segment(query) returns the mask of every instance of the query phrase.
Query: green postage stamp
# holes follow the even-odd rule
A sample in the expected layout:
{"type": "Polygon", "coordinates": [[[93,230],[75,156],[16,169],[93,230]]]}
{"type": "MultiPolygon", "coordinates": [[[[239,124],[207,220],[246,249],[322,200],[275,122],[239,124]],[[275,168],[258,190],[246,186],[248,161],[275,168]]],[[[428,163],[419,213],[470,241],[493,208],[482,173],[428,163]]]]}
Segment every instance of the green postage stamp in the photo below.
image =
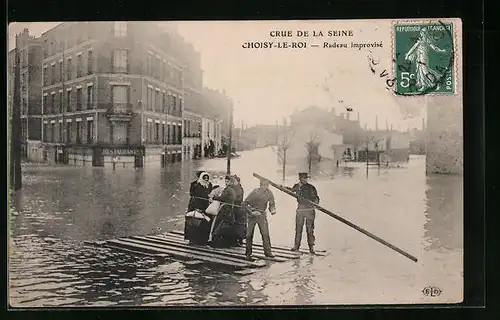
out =
{"type": "Polygon", "coordinates": [[[448,94],[455,94],[455,76],[454,72],[455,62],[454,38],[455,30],[452,22],[431,21],[423,22],[414,22],[410,21],[407,23],[403,22],[394,24],[394,69],[396,77],[396,93],[400,95],[448,94]]]}

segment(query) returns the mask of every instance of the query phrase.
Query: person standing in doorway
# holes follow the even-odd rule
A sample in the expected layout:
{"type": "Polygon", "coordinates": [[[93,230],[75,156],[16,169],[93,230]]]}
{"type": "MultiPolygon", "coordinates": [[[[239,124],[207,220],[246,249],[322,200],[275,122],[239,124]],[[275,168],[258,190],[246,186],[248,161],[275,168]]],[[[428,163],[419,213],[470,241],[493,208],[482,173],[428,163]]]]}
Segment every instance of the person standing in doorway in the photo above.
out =
{"type": "Polygon", "coordinates": [[[314,203],[318,204],[320,200],[316,189],[313,185],[308,183],[308,173],[299,173],[299,183],[295,184],[292,188],[287,188],[299,196],[297,199],[298,205],[296,212],[296,225],[294,245],[291,251],[299,251],[301,243],[304,222],[306,225],[307,240],[309,247],[310,254],[315,254],[314,248],[315,240],[314,232],[315,210],[313,205],[303,199],[306,199],[314,203]]]}
{"type": "Polygon", "coordinates": [[[252,249],[255,226],[258,225],[262,238],[265,256],[271,258],[275,256],[272,253],[268,223],[266,213],[267,208],[273,216],[276,212],[275,202],[273,193],[269,189],[269,182],[264,179],[260,181],[260,187],[253,190],[248,196],[243,203],[243,207],[248,216],[248,222],[246,236],[246,256],[247,260],[252,260],[252,249]]]}

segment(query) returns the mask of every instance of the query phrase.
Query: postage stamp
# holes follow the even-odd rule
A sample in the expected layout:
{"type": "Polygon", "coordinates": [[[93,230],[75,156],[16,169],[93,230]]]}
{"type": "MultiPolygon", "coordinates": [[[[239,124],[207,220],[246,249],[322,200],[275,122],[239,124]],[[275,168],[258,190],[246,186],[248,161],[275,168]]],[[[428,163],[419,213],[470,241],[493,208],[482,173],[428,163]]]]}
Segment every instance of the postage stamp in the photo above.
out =
{"type": "Polygon", "coordinates": [[[455,94],[455,82],[454,67],[455,63],[454,38],[454,26],[452,22],[431,21],[421,22],[394,23],[394,44],[393,48],[394,60],[394,70],[396,77],[396,94],[403,95],[448,94],[455,94]]]}

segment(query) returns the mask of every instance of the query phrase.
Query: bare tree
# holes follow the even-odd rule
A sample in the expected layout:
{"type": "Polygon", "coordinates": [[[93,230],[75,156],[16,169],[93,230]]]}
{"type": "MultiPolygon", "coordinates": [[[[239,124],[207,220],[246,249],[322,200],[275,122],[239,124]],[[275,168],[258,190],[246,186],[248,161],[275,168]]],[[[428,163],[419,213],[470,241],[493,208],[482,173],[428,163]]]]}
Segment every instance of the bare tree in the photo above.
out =
{"type": "Polygon", "coordinates": [[[287,152],[290,147],[290,143],[295,135],[295,130],[289,140],[287,132],[284,132],[282,141],[278,141],[277,150],[278,155],[279,159],[282,163],[282,178],[284,182],[285,180],[286,174],[286,170],[287,152]]]}
{"type": "Polygon", "coordinates": [[[311,172],[313,155],[316,154],[319,147],[320,143],[318,140],[318,136],[315,132],[311,132],[309,140],[306,143],[307,156],[308,166],[308,171],[311,176],[311,172]]]}

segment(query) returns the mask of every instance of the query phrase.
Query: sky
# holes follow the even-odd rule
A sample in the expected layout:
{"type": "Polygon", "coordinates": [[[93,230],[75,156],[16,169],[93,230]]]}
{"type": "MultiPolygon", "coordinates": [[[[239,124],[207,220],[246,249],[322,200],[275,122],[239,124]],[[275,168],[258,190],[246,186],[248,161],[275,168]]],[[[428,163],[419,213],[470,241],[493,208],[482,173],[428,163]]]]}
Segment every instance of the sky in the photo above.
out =
{"type": "MultiPolygon", "coordinates": [[[[241,48],[245,42],[280,42],[305,41],[309,44],[338,43],[366,43],[381,42],[383,47],[371,48],[371,54],[379,63],[380,68],[392,74],[391,55],[391,20],[365,21],[361,20],[345,21],[245,21],[233,22],[229,21],[213,22],[163,22],[167,26],[173,27],[201,53],[201,62],[204,73],[204,86],[225,91],[234,101],[235,126],[239,127],[242,121],[249,126],[257,124],[274,124],[277,120],[281,122],[296,110],[300,110],[312,106],[317,106],[327,109],[336,108],[337,112],[345,111],[346,106],[353,109],[351,117],[356,119],[359,111],[361,124],[374,129],[377,116],[379,128],[385,128],[386,119],[396,129],[404,130],[408,127],[421,128],[422,118],[425,114],[425,98],[397,97],[386,88],[385,81],[371,72],[368,62],[368,49],[350,49],[316,48],[309,47],[304,49],[253,49],[241,48]],[[328,30],[352,30],[353,37],[326,37],[328,30]],[[297,38],[296,33],[304,30],[310,31],[323,32],[324,37],[297,38]],[[270,37],[270,31],[292,31],[293,37],[270,37]],[[404,115],[403,110],[413,109],[411,119],[404,115]]],[[[9,25],[9,50],[13,48],[15,34],[27,27],[32,35],[38,36],[60,23],[14,23],[9,25]]]]}

